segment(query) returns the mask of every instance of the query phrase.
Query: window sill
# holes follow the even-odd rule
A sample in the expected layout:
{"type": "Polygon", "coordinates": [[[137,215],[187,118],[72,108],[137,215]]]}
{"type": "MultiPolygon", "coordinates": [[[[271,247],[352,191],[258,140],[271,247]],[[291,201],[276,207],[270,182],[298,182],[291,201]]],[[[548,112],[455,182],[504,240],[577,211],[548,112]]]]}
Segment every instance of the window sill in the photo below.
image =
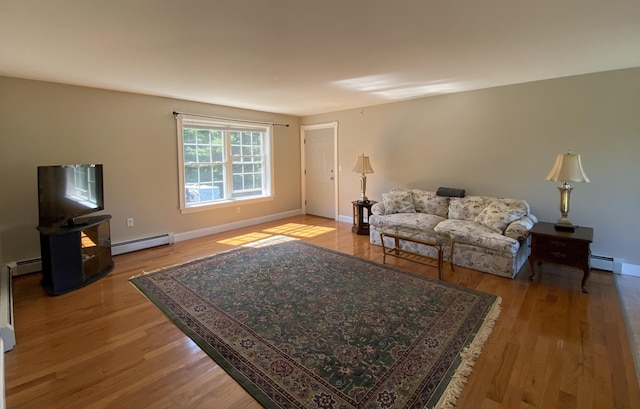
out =
{"type": "Polygon", "coordinates": [[[222,201],[214,203],[182,208],[179,209],[181,214],[187,214],[218,209],[225,208],[233,207],[270,201],[274,200],[274,196],[267,197],[251,198],[242,199],[238,199],[222,201]]]}

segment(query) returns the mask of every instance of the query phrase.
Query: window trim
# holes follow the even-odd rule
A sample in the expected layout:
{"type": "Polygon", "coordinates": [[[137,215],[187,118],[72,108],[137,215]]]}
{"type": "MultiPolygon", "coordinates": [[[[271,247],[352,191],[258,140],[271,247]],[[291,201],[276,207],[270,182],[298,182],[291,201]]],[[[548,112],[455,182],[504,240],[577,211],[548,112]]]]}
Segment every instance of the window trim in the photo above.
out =
{"type": "MultiPolygon", "coordinates": [[[[242,205],[243,204],[257,203],[274,200],[275,195],[274,169],[273,150],[273,124],[250,122],[245,122],[241,120],[236,120],[209,118],[184,114],[175,115],[176,120],[178,167],[178,172],[179,210],[183,214],[242,205]],[[184,137],[183,126],[185,121],[192,123],[198,123],[205,126],[210,125],[215,127],[226,126],[230,128],[238,128],[264,130],[265,136],[263,141],[265,157],[264,164],[263,196],[231,198],[210,203],[196,205],[187,207],[185,193],[184,137]]],[[[225,145],[225,149],[229,148],[225,145]]]]}

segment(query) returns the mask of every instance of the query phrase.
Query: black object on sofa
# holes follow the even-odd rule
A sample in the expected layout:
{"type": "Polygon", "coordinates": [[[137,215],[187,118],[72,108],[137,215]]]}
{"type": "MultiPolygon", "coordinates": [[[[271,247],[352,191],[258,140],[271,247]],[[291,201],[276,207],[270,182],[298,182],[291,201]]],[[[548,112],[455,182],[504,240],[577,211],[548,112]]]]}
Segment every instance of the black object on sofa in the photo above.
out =
{"type": "Polygon", "coordinates": [[[438,196],[449,197],[464,197],[465,195],[465,189],[461,189],[445,187],[439,187],[436,192],[437,197],[438,196]]]}

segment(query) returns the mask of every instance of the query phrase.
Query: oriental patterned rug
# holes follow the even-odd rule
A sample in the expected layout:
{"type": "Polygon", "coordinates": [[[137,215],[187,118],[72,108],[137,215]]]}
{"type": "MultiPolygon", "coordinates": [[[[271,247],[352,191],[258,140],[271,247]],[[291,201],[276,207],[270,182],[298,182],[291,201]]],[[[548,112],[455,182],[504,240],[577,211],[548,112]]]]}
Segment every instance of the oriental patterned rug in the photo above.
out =
{"type": "Polygon", "coordinates": [[[209,257],[132,278],[132,283],[266,408],[320,408],[324,409],[425,408],[453,406],[498,315],[500,299],[496,296],[461,287],[302,242],[292,241],[261,247],[243,247],[209,257]]]}

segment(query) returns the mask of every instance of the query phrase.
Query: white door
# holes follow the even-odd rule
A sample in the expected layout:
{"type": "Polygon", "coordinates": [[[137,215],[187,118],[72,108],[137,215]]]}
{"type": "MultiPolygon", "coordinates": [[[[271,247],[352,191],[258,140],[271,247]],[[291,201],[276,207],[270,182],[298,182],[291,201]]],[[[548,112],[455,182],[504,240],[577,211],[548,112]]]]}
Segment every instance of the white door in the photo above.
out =
{"type": "Polygon", "coordinates": [[[335,166],[335,141],[337,129],[337,124],[333,123],[322,127],[321,125],[302,127],[302,131],[304,142],[304,162],[303,176],[305,180],[305,189],[304,193],[305,205],[305,213],[329,218],[336,219],[336,196],[337,176],[335,166]]]}

